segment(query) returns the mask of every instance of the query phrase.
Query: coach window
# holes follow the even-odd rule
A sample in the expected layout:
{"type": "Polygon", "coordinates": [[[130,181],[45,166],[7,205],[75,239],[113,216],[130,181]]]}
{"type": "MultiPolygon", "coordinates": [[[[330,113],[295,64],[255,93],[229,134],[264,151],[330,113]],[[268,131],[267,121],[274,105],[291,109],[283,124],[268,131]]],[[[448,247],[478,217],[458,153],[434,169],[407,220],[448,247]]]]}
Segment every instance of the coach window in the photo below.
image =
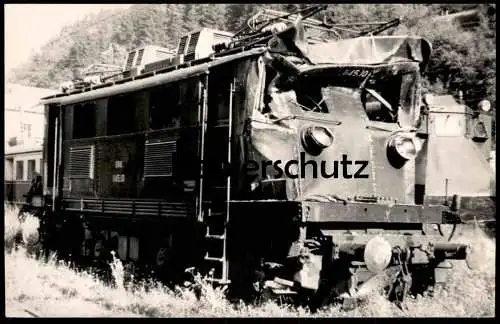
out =
{"type": "Polygon", "coordinates": [[[89,103],[78,104],[74,106],[74,111],[73,134],[73,139],[87,138],[96,137],[96,104],[93,102],[87,102],[89,103]]]}
{"type": "Polygon", "coordinates": [[[151,90],[150,96],[149,119],[149,129],[156,130],[166,128],[173,128],[181,126],[181,118],[182,100],[189,100],[189,98],[181,98],[180,93],[180,87],[178,83],[176,83],[156,88],[151,90]]]}
{"type": "Polygon", "coordinates": [[[198,114],[199,92],[199,79],[195,78],[180,81],[179,86],[181,102],[179,102],[180,108],[181,118],[181,122],[183,126],[192,126],[197,124],[198,120],[198,114]]]}
{"type": "Polygon", "coordinates": [[[24,180],[24,161],[16,161],[16,180],[24,180]]]}
{"type": "Polygon", "coordinates": [[[107,125],[107,135],[117,135],[133,133],[136,131],[136,107],[135,94],[133,93],[129,94],[119,95],[109,98],[108,104],[107,125]]]}
{"type": "Polygon", "coordinates": [[[27,178],[29,181],[33,179],[34,173],[36,170],[36,160],[32,159],[30,159],[29,161],[28,159],[27,174],[27,178]]]}

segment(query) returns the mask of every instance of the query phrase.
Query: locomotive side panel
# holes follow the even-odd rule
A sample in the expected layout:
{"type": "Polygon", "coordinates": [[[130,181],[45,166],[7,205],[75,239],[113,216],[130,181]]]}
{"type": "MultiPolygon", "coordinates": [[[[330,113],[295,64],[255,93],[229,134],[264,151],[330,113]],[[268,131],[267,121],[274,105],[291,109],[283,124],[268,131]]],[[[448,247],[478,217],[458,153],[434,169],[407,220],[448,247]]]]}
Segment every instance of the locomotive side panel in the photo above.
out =
{"type": "Polygon", "coordinates": [[[135,136],[125,138],[121,138],[118,140],[106,140],[101,142],[97,142],[97,148],[98,160],[97,164],[98,178],[98,193],[99,197],[130,198],[135,198],[137,194],[138,172],[140,175],[140,164],[143,151],[142,141],[135,136]]]}
{"type": "MultiPolygon", "coordinates": [[[[145,262],[163,268],[166,261],[161,258],[178,259],[169,267],[191,264],[198,256],[195,252],[185,255],[176,249],[199,250],[198,235],[193,217],[198,193],[199,162],[200,114],[199,79],[194,78],[177,82],[92,101],[51,107],[47,111],[48,123],[45,147],[46,161],[50,170],[59,165],[61,174],[56,174],[56,184],[61,183],[59,189],[63,193],[61,214],[55,222],[63,222],[71,218],[75,220],[74,228],[62,227],[60,239],[66,241],[68,236],[74,236],[76,240],[82,239],[81,244],[75,241],[75,249],[71,254],[86,258],[97,258],[105,254],[95,251],[99,245],[118,250],[121,259],[145,262]],[[83,239],[77,235],[84,227],[87,234],[83,239]],[[80,253],[76,251],[76,245],[81,245],[80,253]]],[[[50,172],[44,179],[54,178],[54,173],[50,172]]],[[[46,181],[50,189],[54,182],[46,181]]]]}
{"type": "Polygon", "coordinates": [[[198,121],[198,85],[196,80],[188,80],[183,82],[85,103],[65,106],[64,159],[64,197],[81,198],[132,198],[177,200],[184,199],[186,192],[193,193],[198,171],[197,156],[197,146],[192,144],[198,141],[199,131],[195,128],[198,121]]]}

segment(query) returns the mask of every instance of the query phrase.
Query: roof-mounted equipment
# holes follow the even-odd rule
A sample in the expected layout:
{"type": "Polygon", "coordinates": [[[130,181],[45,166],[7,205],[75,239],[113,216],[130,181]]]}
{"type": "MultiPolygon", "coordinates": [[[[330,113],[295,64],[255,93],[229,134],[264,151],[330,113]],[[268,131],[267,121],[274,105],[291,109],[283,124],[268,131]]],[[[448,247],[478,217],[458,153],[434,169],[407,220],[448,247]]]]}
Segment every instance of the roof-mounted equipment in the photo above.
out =
{"type": "Polygon", "coordinates": [[[152,45],[147,45],[130,51],[128,55],[122,71],[123,77],[131,77],[139,75],[147,64],[171,58],[173,55],[172,51],[166,48],[152,45]]]}

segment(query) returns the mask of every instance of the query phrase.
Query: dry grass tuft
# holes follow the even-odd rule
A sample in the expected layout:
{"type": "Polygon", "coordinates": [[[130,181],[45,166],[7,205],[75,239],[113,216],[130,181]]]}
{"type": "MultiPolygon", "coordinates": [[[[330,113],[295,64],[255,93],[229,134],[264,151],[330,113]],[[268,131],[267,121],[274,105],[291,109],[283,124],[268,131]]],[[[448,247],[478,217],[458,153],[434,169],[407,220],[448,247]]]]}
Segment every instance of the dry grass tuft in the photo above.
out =
{"type": "Polygon", "coordinates": [[[4,207],[5,214],[4,215],[4,242],[6,246],[11,246],[13,243],[15,238],[21,231],[21,223],[18,217],[19,209],[14,206],[5,204],[4,207]]]}
{"type": "MultiPolygon", "coordinates": [[[[359,307],[351,311],[341,311],[339,306],[334,305],[312,315],[307,309],[292,307],[271,302],[257,307],[243,304],[234,305],[225,300],[223,292],[204,283],[202,296],[199,301],[192,291],[181,288],[176,291],[169,290],[157,282],[145,282],[133,288],[124,285],[124,272],[122,263],[116,259],[110,264],[115,282],[114,287],[110,287],[101,282],[94,274],[86,272],[77,272],[53,255],[45,259],[34,257],[21,248],[5,250],[6,316],[24,316],[15,311],[21,308],[27,309],[41,316],[60,317],[311,317],[391,317],[396,316],[421,317],[438,316],[491,317],[495,315],[495,240],[489,239],[480,229],[463,233],[459,239],[468,241],[479,246],[484,256],[484,266],[476,271],[469,271],[461,261],[457,263],[446,287],[436,291],[434,297],[420,297],[406,301],[404,311],[387,301],[383,296],[375,294],[360,303],[359,307]]],[[[12,243],[16,235],[31,236],[37,223],[28,216],[19,221],[16,209],[6,209],[5,222],[5,243],[12,243]]]]}

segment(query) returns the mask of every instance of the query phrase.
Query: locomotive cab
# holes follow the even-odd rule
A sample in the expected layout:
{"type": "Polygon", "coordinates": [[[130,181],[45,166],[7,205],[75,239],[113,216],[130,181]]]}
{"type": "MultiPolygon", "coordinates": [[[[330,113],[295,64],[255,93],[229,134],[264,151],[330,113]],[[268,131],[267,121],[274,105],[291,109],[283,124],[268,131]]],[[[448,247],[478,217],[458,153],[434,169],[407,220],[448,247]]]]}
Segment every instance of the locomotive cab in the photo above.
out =
{"type": "MultiPolygon", "coordinates": [[[[440,237],[439,225],[446,222],[444,206],[424,204],[424,193],[419,188],[419,180],[425,178],[427,146],[420,109],[420,74],[430,55],[430,45],[423,39],[407,37],[364,37],[309,46],[306,57],[293,58],[273,52],[254,62],[254,73],[248,76],[254,80],[257,95],[252,107],[245,145],[246,161],[261,167],[258,172],[244,173],[238,178],[247,177],[246,188],[248,193],[229,207],[242,221],[233,225],[239,236],[233,246],[244,246],[249,269],[260,262],[264,270],[268,262],[282,264],[279,271],[261,270],[275,279],[267,282],[271,290],[283,291],[297,286],[315,291],[345,289],[336,296],[353,296],[371,286],[379,273],[394,270],[402,277],[408,275],[396,269],[407,267],[416,273],[425,272],[424,282],[393,279],[403,284],[400,291],[416,291],[440,281],[450,258],[463,259],[468,255],[467,245],[446,243],[451,237],[440,237]],[[292,213],[293,205],[297,207],[295,216],[287,219],[284,213],[292,213]],[[258,243],[251,239],[254,232],[260,232],[258,243]],[[283,205],[284,210],[280,213],[273,206],[283,205]],[[278,240],[275,233],[287,233],[278,240]],[[409,234],[412,242],[404,242],[409,234]]],[[[232,255],[239,263],[244,263],[235,248],[232,255]]],[[[392,298],[403,298],[397,292],[392,298]]]]}

